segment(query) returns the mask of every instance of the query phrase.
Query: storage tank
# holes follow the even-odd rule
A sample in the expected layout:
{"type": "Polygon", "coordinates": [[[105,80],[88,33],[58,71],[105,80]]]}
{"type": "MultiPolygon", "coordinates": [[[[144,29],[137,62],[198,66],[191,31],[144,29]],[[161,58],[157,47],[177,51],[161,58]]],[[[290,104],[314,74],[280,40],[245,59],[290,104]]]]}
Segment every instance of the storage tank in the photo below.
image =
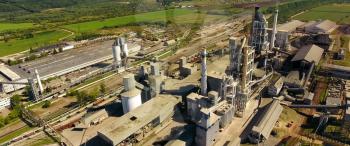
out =
{"type": "Polygon", "coordinates": [[[139,89],[135,88],[135,81],[134,76],[133,74],[129,74],[123,77],[123,82],[125,90],[124,91],[121,95],[122,101],[123,110],[124,114],[129,112],[136,108],[142,104],[141,93],[141,92],[139,89]]]}
{"type": "Polygon", "coordinates": [[[133,110],[141,105],[142,105],[141,92],[141,91],[135,88],[129,91],[127,91],[121,94],[123,110],[124,114],[125,114],[133,110]]]}
{"type": "Polygon", "coordinates": [[[114,61],[117,66],[120,66],[121,60],[121,49],[120,44],[118,40],[116,40],[112,46],[112,50],[113,56],[114,61]]]}

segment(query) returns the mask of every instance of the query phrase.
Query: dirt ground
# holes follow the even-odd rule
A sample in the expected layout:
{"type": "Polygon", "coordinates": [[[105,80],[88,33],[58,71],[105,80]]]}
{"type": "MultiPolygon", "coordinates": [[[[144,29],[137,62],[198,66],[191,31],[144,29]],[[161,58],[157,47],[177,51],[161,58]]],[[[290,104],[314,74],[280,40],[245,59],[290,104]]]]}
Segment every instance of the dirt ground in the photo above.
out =
{"type": "Polygon", "coordinates": [[[1,110],[0,111],[0,116],[5,117],[10,113],[10,110],[6,108],[5,108],[1,110]]]}
{"type": "Polygon", "coordinates": [[[69,109],[70,105],[78,100],[75,99],[77,98],[71,97],[61,97],[55,100],[51,101],[51,103],[50,107],[46,108],[42,108],[42,104],[34,105],[35,106],[32,110],[35,114],[40,116],[41,117],[45,117],[51,114],[59,111],[60,110],[69,109]]]}

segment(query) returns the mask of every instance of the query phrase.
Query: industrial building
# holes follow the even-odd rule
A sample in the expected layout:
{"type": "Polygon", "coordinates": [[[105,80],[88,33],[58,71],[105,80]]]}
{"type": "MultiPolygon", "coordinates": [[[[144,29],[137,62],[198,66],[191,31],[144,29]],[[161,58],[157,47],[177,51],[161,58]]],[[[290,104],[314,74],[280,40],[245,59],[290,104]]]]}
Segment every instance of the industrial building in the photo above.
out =
{"type": "Polygon", "coordinates": [[[280,104],[280,101],[278,100],[274,100],[269,106],[268,108],[261,117],[261,118],[257,124],[253,127],[251,132],[248,137],[251,142],[256,144],[264,141],[268,139],[275,125],[279,118],[279,117],[283,110],[283,108],[280,104]]]}
{"type": "Polygon", "coordinates": [[[319,20],[321,21],[313,22],[309,23],[305,26],[304,27],[306,33],[315,34],[330,34],[332,32],[338,27],[336,23],[329,20],[319,20]]]}
{"type": "Polygon", "coordinates": [[[127,145],[141,140],[148,135],[152,134],[154,132],[153,129],[158,128],[160,129],[165,127],[167,122],[170,120],[175,111],[175,107],[179,102],[179,98],[169,95],[160,95],[154,98],[153,98],[137,108],[127,113],[121,117],[109,123],[105,124],[103,129],[98,130],[98,136],[100,137],[110,144],[114,146],[119,145],[127,145]]]}
{"type": "Polygon", "coordinates": [[[293,57],[292,61],[298,62],[302,61],[300,62],[307,61],[305,62],[310,63],[314,62],[316,66],[317,65],[321,59],[323,55],[324,49],[321,48],[315,45],[308,45],[310,46],[305,46],[300,49],[299,50],[295,56],[293,57]]]}

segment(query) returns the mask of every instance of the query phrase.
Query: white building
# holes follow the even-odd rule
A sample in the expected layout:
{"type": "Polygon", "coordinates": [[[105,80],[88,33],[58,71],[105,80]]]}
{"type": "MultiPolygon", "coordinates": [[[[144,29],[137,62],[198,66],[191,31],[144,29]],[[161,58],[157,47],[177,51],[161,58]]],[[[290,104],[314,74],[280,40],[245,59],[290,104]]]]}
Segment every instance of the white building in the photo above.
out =
{"type": "Polygon", "coordinates": [[[5,108],[10,106],[11,104],[11,98],[9,97],[0,97],[0,110],[4,109],[5,108]]]}

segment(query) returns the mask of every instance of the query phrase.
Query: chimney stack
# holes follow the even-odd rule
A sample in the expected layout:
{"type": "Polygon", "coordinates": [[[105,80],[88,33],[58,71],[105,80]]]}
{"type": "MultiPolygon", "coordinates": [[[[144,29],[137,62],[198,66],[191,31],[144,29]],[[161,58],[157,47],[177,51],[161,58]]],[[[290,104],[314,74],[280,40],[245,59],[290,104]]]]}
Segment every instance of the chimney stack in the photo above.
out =
{"type": "Polygon", "coordinates": [[[207,94],[207,65],[206,61],[207,53],[205,49],[204,49],[201,55],[202,60],[201,67],[201,95],[206,96],[207,94]]]}

